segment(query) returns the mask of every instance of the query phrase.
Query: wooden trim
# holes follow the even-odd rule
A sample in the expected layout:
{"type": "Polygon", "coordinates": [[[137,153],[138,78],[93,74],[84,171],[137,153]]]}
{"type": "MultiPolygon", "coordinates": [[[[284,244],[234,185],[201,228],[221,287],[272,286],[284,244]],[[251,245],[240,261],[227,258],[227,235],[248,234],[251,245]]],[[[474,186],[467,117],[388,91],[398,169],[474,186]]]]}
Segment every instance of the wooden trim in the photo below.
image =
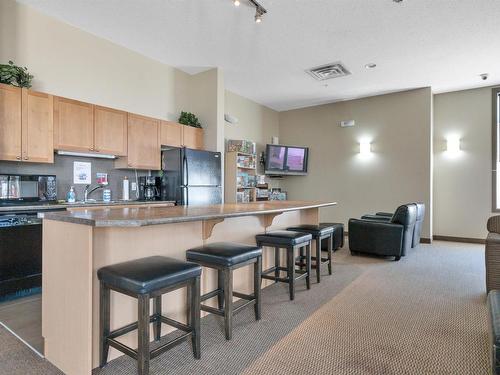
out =
{"type": "Polygon", "coordinates": [[[462,237],[447,236],[439,235],[433,235],[433,240],[443,241],[458,242],[464,243],[481,244],[485,244],[485,239],[472,238],[462,237]]]}
{"type": "Polygon", "coordinates": [[[427,244],[431,244],[432,242],[431,238],[421,238],[420,241],[420,243],[427,244]]]}
{"type": "Polygon", "coordinates": [[[274,220],[276,216],[280,215],[284,212],[278,212],[280,213],[275,213],[267,214],[259,216],[260,220],[261,220],[262,226],[264,226],[266,232],[267,232],[268,227],[272,226],[274,220]]]}
{"type": "Polygon", "coordinates": [[[223,222],[225,220],[222,218],[218,218],[220,219],[203,220],[202,233],[202,239],[205,241],[211,237],[214,228],[216,224],[223,222]]]}

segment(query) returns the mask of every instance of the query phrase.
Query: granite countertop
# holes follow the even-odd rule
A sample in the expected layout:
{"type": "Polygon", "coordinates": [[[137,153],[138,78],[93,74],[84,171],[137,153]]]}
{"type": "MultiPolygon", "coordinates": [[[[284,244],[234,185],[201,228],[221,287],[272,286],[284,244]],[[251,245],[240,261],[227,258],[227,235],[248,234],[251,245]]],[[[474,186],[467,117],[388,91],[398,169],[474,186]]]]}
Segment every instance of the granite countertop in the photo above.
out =
{"type": "Polygon", "coordinates": [[[336,202],[283,201],[262,202],[231,204],[224,204],[201,206],[184,206],[133,208],[107,208],[88,210],[50,212],[44,213],[44,220],[51,220],[98,227],[138,227],[142,226],[164,224],[236,217],[268,214],[322,207],[333,206],[337,204],[336,202]]]}
{"type": "Polygon", "coordinates": [[[0,213],[4,212],[19,211],[34,211],[59,210],[63,210],[68,208],[93,207],[107,206],[140,205],[150,205],[170,203],[176,203],[172,201],[146,201],[132,200],[126,201],[120,200],[118,201],[107,202],[101,201],[94,201],[90,203],[77,202],[73,203],[62,203],[28,204],[12,205],[0,206],[0,213]]]}

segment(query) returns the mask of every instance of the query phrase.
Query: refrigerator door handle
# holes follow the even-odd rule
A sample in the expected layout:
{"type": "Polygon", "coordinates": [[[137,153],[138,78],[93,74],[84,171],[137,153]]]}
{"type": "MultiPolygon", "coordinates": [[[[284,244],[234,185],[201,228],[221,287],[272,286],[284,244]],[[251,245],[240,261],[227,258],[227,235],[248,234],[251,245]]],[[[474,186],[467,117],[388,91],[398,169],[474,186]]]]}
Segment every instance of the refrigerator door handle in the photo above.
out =
{"type": "Polygon", "coordinates": [[[182,180],[183,178],[182,184],[185,186],[189,185],[188,184],[188,164],[186,155],[183,152],[183,157],[182,161],[183,167],[182,166],[183,173],[182,180]]]}

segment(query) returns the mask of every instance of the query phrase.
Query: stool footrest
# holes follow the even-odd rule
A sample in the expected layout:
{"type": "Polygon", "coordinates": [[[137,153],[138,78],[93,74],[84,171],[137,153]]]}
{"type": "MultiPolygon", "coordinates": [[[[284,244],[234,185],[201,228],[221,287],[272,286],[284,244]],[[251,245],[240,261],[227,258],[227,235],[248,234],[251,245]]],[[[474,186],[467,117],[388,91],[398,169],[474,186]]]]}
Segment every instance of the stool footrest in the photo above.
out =
{"type": "Polygon", "coordinates": [[[253,300],[248,300],[243,303],[240,304],[240,305],[233,307],[233,314],[235,314],[237,313],[249,305],[253,304],[255,303],[255,299],[251,299],[253,300]]]}
{"type": "Polygon", "coordinates": [[[251,301],[255,300],[255,296],[253,295],[244,294],[239,292],[234,291],[233,294],[235,297],[251,301]]]}
{"type": "MultiPolygon", "coordinates": [[[[107,338],[112,339],[119,337],[134,330],[138,328],[138,322],[134,322],[110,332],[107,338]]],[[[152,315],[150,318],[149,322],[151,323],[155,321],[156,321],[156,316],[152,315]]]]}
{"type": "Polygon", "coordinates": [[[108,338],[107,337],[107,342],[108,342],[110,346],[127,355],[136,360],[137,360],[138,356],[138,352],[123,344],[114,339],[108,338]]]}
{"type": "Polygon", "coordinates": [[[175,346],[181,343],[186,339],[191,336],[191,332],[187,332],[176,338],[171,340],[168,342],[155,349],[150,352],[150,358],[152,359],[165,352],[175,346]]]}
{"type": "Polygon", "coordinates": [[[222,290],[219,288],[217,289],[216,289],[203,295],[200,297],[200,301],[204,301],[214,297],[218,295],[222,290]]]}
{"type": "Polygon", "coordinates": [[[178,329],[187,332],[192,332],[192,329],[187,325],[174,320],[163,316],[160,316],[160,321],[163,323],[178,329]]]}
{"type": "Polygon", "coordinates": [[[224,316],[224,311],[217,308],[212,307],[210,306],[204,305],[202,304],[200,308],[203,311],[211,313],[216,315],[223,316],[224,316]]]}

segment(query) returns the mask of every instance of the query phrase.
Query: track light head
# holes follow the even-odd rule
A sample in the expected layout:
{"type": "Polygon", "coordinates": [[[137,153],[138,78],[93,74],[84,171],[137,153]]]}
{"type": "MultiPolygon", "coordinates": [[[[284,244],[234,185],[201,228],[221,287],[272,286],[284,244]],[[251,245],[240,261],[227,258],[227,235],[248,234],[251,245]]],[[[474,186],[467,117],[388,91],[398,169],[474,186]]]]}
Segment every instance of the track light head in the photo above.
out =
{"type": "Polygon", "coordinates": [[[240,1],[238,0],[233,0],[233,2],[234,6],[238,7],[240,5],[240,1]]]}
{"type": "Polygon", "coordinates": [[[255,22],[257,23],[261,23],[263,18],[263,16],[265,12],[265,10],[264,10],[259,7],[256,8],[255,18],[255,22]]]}

